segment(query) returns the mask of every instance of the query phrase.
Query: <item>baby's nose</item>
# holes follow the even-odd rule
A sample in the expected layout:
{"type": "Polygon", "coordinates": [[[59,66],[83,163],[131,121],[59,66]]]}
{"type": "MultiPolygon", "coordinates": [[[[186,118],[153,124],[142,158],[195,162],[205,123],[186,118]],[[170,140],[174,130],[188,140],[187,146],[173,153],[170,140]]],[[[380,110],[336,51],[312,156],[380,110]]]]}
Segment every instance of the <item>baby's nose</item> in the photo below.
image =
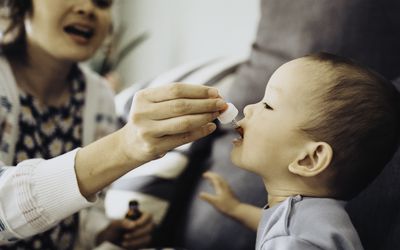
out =
{"type": "Polygon", "coordinates": [[[248,105],[244,108],[243,112],[245,117],[246,116],[249,116],[251,114],[252,106],[253,105],[248,105]]]}

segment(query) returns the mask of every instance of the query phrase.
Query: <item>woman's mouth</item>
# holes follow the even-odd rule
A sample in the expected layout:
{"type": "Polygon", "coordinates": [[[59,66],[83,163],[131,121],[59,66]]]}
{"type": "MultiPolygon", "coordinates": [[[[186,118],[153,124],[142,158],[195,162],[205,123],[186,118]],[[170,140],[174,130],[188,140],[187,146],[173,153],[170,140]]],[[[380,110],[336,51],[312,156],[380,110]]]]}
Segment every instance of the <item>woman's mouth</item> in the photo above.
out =
{"type": "Polygon", "coordinates": [[[64,31],[77,43],[83,45],[87,44],[94,35],[94,29],[85,25],[82,25],[77,24],[73,25],[69,25],[65,27],[64,26],[64,31]]]}

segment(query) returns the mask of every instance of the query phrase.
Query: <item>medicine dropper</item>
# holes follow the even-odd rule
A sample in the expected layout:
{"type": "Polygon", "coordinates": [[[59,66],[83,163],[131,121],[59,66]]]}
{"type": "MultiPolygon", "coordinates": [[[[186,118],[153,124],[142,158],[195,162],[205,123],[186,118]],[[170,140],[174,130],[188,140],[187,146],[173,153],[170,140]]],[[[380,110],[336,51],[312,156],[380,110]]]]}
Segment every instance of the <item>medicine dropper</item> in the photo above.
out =
{"type": "Polygon", "coordinates": [[[238,126],[236,118],[238,114],[238,109],[231,103],[227,103],[228,107],[218,118],[219,121],[223,124],[229,124],[229,122],[234,129],[236,129],[240,127],[238,126]]]}

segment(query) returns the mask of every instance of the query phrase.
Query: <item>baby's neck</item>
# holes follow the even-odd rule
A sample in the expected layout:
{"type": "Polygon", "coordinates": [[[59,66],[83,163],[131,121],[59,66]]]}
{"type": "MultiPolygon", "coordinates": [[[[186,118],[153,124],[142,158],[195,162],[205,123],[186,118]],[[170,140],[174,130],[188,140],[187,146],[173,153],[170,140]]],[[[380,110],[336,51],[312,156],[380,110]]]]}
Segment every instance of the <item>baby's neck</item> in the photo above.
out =
{"type": "Polygon", "coordinates": [[[271,207],[272,207],[280,203],[288,198],[290,196],[275,196],[268,194],[268,206],[271,207]]]}
{"type": "Polygon", "coordinates": [[[273,207],[273,206],[278,204],[290,197],[298,195],[312,197],[330,197],[330,196],[326,191],[320,190],[320,192],[313,192],[309,190],[305,189],[295,188],[292,189],[288,188],[276,188],[270,187],[266,185],[265,184],[268,195],[268,203],[269,207],[273,207]]]}

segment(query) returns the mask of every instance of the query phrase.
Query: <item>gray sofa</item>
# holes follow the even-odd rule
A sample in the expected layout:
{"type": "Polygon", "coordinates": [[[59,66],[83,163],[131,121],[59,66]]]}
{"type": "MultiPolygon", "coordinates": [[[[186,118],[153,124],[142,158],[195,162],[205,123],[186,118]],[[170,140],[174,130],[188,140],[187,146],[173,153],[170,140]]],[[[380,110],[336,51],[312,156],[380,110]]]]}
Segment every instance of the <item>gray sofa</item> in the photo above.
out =
{"type": "MultiPolygon", "coordinates": [[[[266,82],[274,70],[284,62],[311,52],[325,51],[353,58],[374,69],[390,79],[394,79],[400,75],[400,0],[261,0],[261,18],[256,39],[249,60],[225,72],[235,77],[224,97],[233,102],[241,111],[246,104],[258,101],[263,95],[266,82]]],[[[224,128],[220,128],[215,134],[192,144],[185,152],[189,160],[188,165],[182,173],[169,183],[169,205],[166,215],[155,236],[155,244],[162,246],[180,246],[185,248],[203,250],[210,249],[254,249],[255,234],[238,223],[222,215],[197,197],[200,191],[211,191],[210,186],[200,177],[204,171],[211,170],[222,174],[229,182],[242,201],[263,207],[267,197],[261,180],[253,174],[240,170],[233,166],[230,160],[230,142],[234,135],[224,128]]],[[[400,153],[399,152],[374,183],[358,197],[348,203],[348,211],[360,235],[366,249],[400,249],[400,212],[400,153]]],[[[145,192],[152,183],[146,182],[147,188],[135,187],[145,192]]],[[[197,69],[189,72],[185,77],[195,74],[197,69]]],[[[216,84],[215,79],[208,84],[216,84]]]]}

